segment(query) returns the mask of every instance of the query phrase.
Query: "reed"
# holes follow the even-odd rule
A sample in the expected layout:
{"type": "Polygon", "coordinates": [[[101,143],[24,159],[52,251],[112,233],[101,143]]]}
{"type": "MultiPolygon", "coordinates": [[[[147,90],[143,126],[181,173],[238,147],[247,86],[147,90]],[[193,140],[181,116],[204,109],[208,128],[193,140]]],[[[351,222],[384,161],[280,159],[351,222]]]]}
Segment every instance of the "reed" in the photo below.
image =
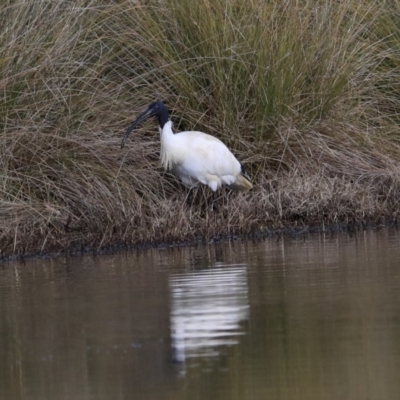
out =
{"type": "Polygon", "coordinates": [[[330,1],[180,0],[118,1],[80,0],[72,2],[9,0],[0,3],[0,91],[0,249],[2,257],[52,252],[96,250],[117,244],[172,243],[234,235],[250,235],[287,227],[328,226],[347,224],[375,224],[397,220],[400,186],[400,26],[400,1],[330,1]],[[248,194],[222,192],[219,214],[206,208],[208,194],[200,189],[195,206],[186,205],[187,191],[158,165],[159,141],[156,124],[151,122],[134,132],[123,151],[119,146],[124,129],[155,98],[166,99],[171,110],[176,130],[197,129],[217,136],[229,146],[250,172],[255,188],[248,194]]]}

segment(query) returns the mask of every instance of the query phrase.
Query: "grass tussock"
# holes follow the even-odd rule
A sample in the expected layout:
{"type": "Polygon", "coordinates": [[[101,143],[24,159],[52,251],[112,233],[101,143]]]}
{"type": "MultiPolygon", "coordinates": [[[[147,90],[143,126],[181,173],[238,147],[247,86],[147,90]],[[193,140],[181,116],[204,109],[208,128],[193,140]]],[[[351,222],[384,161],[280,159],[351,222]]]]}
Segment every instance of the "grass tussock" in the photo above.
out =
{"type": "Polygon", "coordinates": [[[376,223],[388,218],[396,220],[400,205],[400,1],[310,1],[179,0],[117,1],[80,0],[72,2],[7,0],[0,5],[0,252],[2,256],[102,247],[117,243],[174,242],[221,235],[244,234],[289,226],[324,225],[351,223],[376,223]],[[188,206],[185,201],[187,192],[173,177],[163,172],[158,164],[159,140],[155,123],[148,123],[134,133],[123,151],[118,147],[124,130],[134,117],[156,98],[167,99],[177,129],[201,130],[221,138],[246,166],[253,178],[254,188],[249,194],[222,192],[218,214],[207,208],[207,194],[200,189],[195,206],[188,206]]]}

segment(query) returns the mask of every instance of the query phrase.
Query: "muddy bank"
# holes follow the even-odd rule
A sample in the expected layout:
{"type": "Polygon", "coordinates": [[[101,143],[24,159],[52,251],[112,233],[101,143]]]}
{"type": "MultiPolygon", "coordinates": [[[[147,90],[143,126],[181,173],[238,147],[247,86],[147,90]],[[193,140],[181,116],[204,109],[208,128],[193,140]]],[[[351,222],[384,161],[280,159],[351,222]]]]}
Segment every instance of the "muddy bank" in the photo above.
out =
{"type": "Polygon", "coordinates": [[[294,240],[305,240],[308,236],[323,234],[332,237],[339,234],[358,235],[365,231],[374,230],[393,229],[398,230],[398,223],[397,219],[389,218],[381,218],[381,223],[354,223],[318,226],[313,226],[293,224],[277,229],[266,229],[246,234],[220,234],[206,238],[199,237],[188,240],[177,241],[168,243],[163,242],[131,243],[125,243],[117,242],[102,246],[95,246],[90,243],[75,241],[63,248],[59,248],[55,247],[56,251],[44,252],[38,252],[4,255],[0,258],[0,263],[20,262],[24,263],[33,259],[48,259],[64,257],[94,256],[109,255],[123,252],[136,251],[151,249],[162,249],[215,244],[222,242],[237,241],[253,241],[274,240],[278,241],[287,238],[294,240]]]}

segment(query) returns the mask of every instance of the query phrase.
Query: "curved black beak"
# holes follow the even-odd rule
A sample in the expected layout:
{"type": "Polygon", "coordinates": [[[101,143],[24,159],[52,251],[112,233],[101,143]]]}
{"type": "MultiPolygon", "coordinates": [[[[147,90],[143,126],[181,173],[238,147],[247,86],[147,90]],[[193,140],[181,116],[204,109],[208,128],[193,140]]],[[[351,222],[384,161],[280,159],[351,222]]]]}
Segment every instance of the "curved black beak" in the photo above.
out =
{"type": "Polygon", "coordinates": [[[149,108],[142,114],[130,125],[125,133],[123,138],[121,142],[121,148],[123,148],[129,136],[135,127],[139,125],[144,121],[150,117],[154,115],[154,110],[149,108]]]}

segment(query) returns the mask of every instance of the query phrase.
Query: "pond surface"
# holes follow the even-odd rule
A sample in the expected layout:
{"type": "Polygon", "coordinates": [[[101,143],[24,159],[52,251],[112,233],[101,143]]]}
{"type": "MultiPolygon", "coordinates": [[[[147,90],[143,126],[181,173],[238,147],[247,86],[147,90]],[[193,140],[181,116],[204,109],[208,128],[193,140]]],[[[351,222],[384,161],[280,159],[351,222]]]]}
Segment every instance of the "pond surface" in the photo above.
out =
{"type": "Polygon", "coordinates": [[[355,235],[317,236],[300,239],[269,240],[264,242],[237,242],[177,249],[158,249],[108,256],[29,261],[25,265],[13,263],[0,266],[0,400],[26,400],[203,399],[358,400],[400,399],[400,233],[383,229],[378,232],[362,232],[355,235]]]}

